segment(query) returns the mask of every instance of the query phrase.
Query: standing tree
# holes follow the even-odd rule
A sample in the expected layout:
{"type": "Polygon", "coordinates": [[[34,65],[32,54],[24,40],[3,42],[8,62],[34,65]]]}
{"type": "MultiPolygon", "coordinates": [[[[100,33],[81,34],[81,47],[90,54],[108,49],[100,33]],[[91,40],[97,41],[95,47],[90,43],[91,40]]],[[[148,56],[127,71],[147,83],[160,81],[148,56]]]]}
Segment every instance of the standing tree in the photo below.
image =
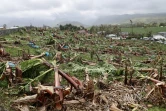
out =
{"type": "Polygon", "coordinates": [[[132,20],[130,20],[132,31],[132,37],[133,35],[133,24],[132,20]]]}
{"type": "Polygon", "coordinates": [[[93,34],[91,33],[95,33],[95,26],[92,26],[90,29],[90,33],[93,34]]]}
{"type": "Polygon", "coordinates": [[[116,25],[114,27],[113,25],[112,33],[116,34],[118,37],[120,35],[121,29],[121,28],[116,25]]]}
{"type": "Polygon", "coordinates": [[[6,29],[7,27],[7,25],[5,23],[3,26],[3,29],[6,29]]]}
{"type": "Polygon", "coordinates": [[[160,27],[165,26],[165,23],[160,23],[159,25],[160,27]]]}

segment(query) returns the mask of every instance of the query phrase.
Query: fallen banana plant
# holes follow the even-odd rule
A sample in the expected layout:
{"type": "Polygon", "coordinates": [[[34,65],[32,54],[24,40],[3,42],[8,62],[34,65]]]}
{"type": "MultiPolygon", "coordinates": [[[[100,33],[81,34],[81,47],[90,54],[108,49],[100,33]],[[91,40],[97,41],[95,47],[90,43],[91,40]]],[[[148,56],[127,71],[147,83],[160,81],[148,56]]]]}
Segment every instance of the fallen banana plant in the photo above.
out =
{"type": "MultiPolygon", "coordinates": [[[[153,82],[154,82],[156,87],[160,87],[161,89],[160,93],[162,94],[165,99],[166,97],[166,86],[165,82],[157,80],[151,77],[147,76],[145,76],[141,75],[141,78],[147,79],[153,82]]],[[[154,87],[146,96],[147,99],[148,97],[154,90],[154,87]]]]}
{"type": "MultiPolygon", "coordinates": [[[[54,71],[54,78],[55,85],[53,86],[48,86],[38,85],[38,87],[33,88],[32,87],[30,91],[34,92],[35,88],[37,91],[37,95],[30,96],[13,101],[14,104],[19,103],[19,104],[33,102],[40,104],[41,107],[45,107],[46,110],[48,108],[60,110],[64,107],[63,106],[64,97],[69,94],[72,90],[72,89],[73,86],[75,88],[78,94],[81,94],[83,91],[83,86],[82,82],[75,77],[72,77],[67,74],[66,74],[62,71],[57,69],[55,61],[52,62],[52,64],[43,59],[37,62],[40,62],[33,66],[38,66],[39,64],[43,64],[49,68],[48,70],[47,70],[43,73],[33,79],[24,86],[21,87],[21,91],[27,87],[30,87],[33,82],[37,80],[43,76],[47,74],[51,71],[54,71]],[[71,88],[64,89],[60,84],[60,75],[70,83],[71,85],[72,86],[71,88]]],[[[25,71],[29,70],[27,69],[29,68],[25,69],[23,70],[25,71]]]]}
{"type": "Polygon", "coordinates": [[[11,62],[5,62],[7,63],[2,63],[0,67],[1,73],[0,71],[1,76],[0,77],[0,81],[6,80],[5,79],[5,77],[8,82],[9,87],[10,86],[16,83],[18,83],[22,82],[22,72],[20,68],[16,66],[15,65],[15,64],[11,62]]]}

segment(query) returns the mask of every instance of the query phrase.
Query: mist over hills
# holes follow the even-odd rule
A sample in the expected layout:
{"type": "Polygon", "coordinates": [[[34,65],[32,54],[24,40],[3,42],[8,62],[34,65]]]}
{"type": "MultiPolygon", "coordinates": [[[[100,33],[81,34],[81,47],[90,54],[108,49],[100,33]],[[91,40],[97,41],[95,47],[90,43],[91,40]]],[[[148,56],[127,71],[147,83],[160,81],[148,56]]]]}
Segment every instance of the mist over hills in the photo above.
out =
{"type": "Polygon", "coordinates": [[[149,23],[158,22],[156,23],[166,22],[166,13],[150,13],[148,14],[132,14],[116,15],[102,16],[97,18],[96,20],[92,20],[91,23],[92,24],[84,25],[87,23],[81,22],[83,23],[76,21],[68,21],[60,22],[59,24],[63,25],[67,24],[71,23],[70,24],[78,26],[84,26],[86,27],[94,25],[109,24],[123,24],[130,23],[130,19],[131,21],[132,19],[133,23],[143,22],[144,23],[149,23]]]}
{"type": "MultiPolygon", "coordinates": [[[[78,26],[82,26],[87,27],[94,25],[107,24],[121,24],[130,23],[130,19],[131,21],[132,19],[133,23],[141,22],[146,23],[158,22],[156,23],[166,22],[166,13],[151,13],[147,14],[133,14],[115,15],[102,16],[95,18],[97,19],[89,19],[88,21],[84,21],[77,19],[78,20],[63,19],[59,20],[55,19],[50,19],[38,18],[32,19],[34,18],[14,19],[10,20],[10,22],[6,23],[8,27],[14,26],[29,26],[31,25],[36,26],[40,26],[47,25],[52,27],[56,27],[60,25],[70,24],[78,26]]],[[[3,25],[2,23],[1,25],[3,25]]]]}
{"type": "MultiPolygon", "coordinates": [[[[43,25],[54,26],[56,25],[54,21],[55,20],[49,20],[40,18],[36,19],[27,18],[21,19],[23,18],[19,19],[13,19],[9,21],[11,22],[6,23],[7,25],[7,27],[18,26],[22,27],[23,26],[28,26],[32,25],[35,26],[42,27],[43,25]]],[[[4,25],[2,24],[0,24],[0,25],[4,25]]]]}
{"type": "Polygon", "coordinates": [[[157,23],[166,22],[166,13],[150,13],[148,14],[131,14],[117,15],[103,16],[98,18],[94,23],[94,25],[107,24],[117,24],[130,23],[130,19],[131,20],[134,22],[142,22],[146,23],[157,22],[157,23]]]}

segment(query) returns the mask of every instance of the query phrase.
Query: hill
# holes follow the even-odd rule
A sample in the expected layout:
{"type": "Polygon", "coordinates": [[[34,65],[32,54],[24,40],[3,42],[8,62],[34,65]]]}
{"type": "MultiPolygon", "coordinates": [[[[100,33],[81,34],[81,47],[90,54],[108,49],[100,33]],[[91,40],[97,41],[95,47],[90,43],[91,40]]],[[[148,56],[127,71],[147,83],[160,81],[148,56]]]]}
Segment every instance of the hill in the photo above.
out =
{"type": "Polygon", "coordinates": [[[150,13],[148,14],[131,14],[117,15],[103,16],[98,18],[94,23],[94,25],[107,24],[120,24],[127,23],[131,22],[128,20],[132,20],[134,22],[142,22],[146,23],[157,22],[157,23],[162,22],[166,22],[166,13],[150,13]]]}

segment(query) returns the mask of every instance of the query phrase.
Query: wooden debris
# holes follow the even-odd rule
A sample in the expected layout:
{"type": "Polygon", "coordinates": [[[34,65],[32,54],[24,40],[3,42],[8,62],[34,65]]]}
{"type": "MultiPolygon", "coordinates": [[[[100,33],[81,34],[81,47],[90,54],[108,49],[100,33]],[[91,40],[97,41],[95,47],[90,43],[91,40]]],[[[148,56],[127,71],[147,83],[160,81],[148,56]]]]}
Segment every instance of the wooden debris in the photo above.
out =
{"type": "Polygon", "coordinates": [[[36,100],[37,94],[34,94],[36,95],[26,96],[21,98],[13,101],[13,103],[31,103],[36,102],[36,100]]]}

